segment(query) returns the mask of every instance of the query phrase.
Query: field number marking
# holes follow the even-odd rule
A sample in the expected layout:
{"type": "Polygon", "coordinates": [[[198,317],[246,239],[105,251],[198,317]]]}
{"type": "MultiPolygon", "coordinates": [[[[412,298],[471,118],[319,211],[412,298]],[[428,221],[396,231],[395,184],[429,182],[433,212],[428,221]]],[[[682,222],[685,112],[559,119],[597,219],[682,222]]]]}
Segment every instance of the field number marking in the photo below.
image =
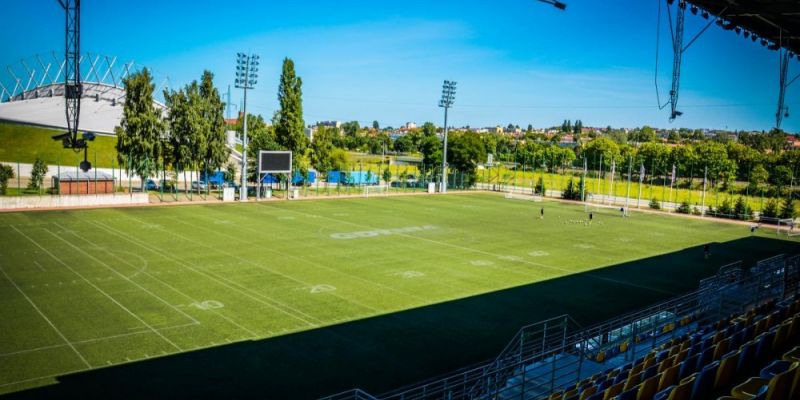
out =
{"type": "Polygon", "coordinates": [[[200,302],[193,302],[188,305],[196,308],[200,310],[209,310],[223,308],[224,304],[218,301],[212,300],[207,300],[200,302]]]}
{"type": "Polygon", "coordinates": [[[331,238],[336,239],[346,239],[367,238],[380,236],[399,235],[436,229],[436,226],[430,225],[426,225],[422,226],[416,226],[387,229],[380,229],[365,231],[334,233],[330,235],[331,238]]]}

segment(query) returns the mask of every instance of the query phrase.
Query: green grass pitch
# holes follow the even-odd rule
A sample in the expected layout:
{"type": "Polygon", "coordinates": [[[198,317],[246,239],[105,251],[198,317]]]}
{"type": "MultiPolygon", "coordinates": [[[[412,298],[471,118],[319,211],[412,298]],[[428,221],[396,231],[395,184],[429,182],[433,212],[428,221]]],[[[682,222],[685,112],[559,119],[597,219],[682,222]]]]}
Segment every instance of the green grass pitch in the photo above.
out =
{"type": "Polygon", "coordinates": [[[0,214],[0,394],[22,395],[107,394],[119,391],[160,387],[160,394],[187,395],[277,393],[274,398],[310,398],[357,386],[379,392],[492,357],[521,325],[566,312],[585,325],[696,287],[698,279],[713,274],[720,265],[741,259],[751,262],[779,253],[796,253],[797,241],[779,239],[773,231],[762,230],[751,238],[748,226],[638,213],[623,219],[616,210],[597,210],[590,225],[582,206],[552,202],[533,203],[490,194],[456,195],[83,210],[0,214]],[[702,244],[714,242],[710,259],[703,259],[702,244]]]}

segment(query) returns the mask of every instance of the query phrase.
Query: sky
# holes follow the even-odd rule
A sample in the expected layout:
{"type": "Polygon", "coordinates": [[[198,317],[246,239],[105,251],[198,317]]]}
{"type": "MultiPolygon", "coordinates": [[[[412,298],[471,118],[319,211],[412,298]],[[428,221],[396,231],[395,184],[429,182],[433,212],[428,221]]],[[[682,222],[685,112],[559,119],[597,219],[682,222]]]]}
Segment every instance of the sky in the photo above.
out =
{"type": "MultiPolygon", "coordinates": [[[[248,93],[248,111],[270,118],[277,108],[277,87],[284,57],[293,59],[302,82],[305,124],[326,120],[357,120],[363,125],[399,126],[407,122],[443,124],[443,112],[437,107],[443,79],[458,81],[455,105],[449,112],[449,125],[479,127],[511,124],[540,127],[560,125],[564,119],[581,120],[585,126],[696,128],[743,130],[768,130],[774,126],[778,87],[778,53],[713,25],[684,53],[679,108],[685,114],[670,124],[668,109],[658,110],[656,75],[662,103],[667,100],[670,83],[672,53],[663,0],[563,0],[568,6],[565,12],[534,0],[395,1],[311,0],[274,1],[82,0],[81,51],[114,56],[152,69],[158,85],[179,88],[210,69],[223,95],[233,83],[237,51],[259,54],[261,62],[257,87],[248,93]],[[659,2],[663,8],[658,36],[659,2]]],[[[39,54],[64,53],[64,13],[56,0],[0,0],[4,24],[0,34],[0,78],[5,78],[7,66],[39,54]]],[[[783,121],[785,131],[800,132],[800,83],[789,87],[785,101],[796,114],[783,121]]],[[[687,12],[686,41],[703,27],[706,21],[687,12]]],[[[231,112],[235,115],[242,101],[242,90],[231,88],[231,112]]],[[[790,77],[800,73],[800,63],[795,58],[790,65],[790,77]]]]}

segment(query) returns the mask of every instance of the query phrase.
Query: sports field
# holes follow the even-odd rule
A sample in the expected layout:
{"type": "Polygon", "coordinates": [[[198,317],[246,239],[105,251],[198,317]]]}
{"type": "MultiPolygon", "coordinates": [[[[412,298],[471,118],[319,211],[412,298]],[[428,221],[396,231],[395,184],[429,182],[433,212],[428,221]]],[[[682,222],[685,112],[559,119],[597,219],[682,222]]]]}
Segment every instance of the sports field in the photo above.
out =
{"type": "Polygon", "coordinates": [[[623,219],[616,210],[596,210],[590,225],[582,206],[552,202],[539,203],[508,199],[495,194],[454,195],[130,208],[0,214],[0,393],[42,397],[85,396],[89,397],[216,396],[259,393],[266,398],[309,398],[356,386],[379,392],[495,355],[520,325],[569,311],[583,325],[695,288],[699,278],[713,274],[721,264],[740,259],[750,262],[776,254],[798,252],[797,241],[779,240],[773,231],[760,231],[752,238],[747,226],[640,213],[623,219]],[[712,257],[704,259],[701,245],[712,242],[712,257]]]}

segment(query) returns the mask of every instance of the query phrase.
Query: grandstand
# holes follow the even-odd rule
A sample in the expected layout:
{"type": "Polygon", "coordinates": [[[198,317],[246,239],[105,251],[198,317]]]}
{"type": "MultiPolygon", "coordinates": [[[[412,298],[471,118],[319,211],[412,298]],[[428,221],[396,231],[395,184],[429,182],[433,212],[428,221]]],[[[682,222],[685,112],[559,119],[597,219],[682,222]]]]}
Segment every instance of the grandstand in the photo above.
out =
{"type": "MultiPolygon", "coordinates": [[[[0,78],[0,120],[15,123],[61,129],[66,129],[64,87],[63,72],[64,60],[54,53],[50,58],[39,55],[24,59],[13,65],[8,66],[0,78]]],[[[125,99],[125,92],[122,81],[127,75],[143,67],[133,62],[120,63],[115,57],[87,53],[80,58],[80,63],[83,85],[80,126],[80,130],[104,134],[114,134],[114,128],[119,125],[122,115],[122,105],[125,99]]],[[[154,93],[159,96],[168,85],[168,77],[155,81],[159,83],[154,93]]],[[[164,105],[156,100],[155,105],[163,109],[164,105]]]]}
{"type": "Polygon", "coordinates": [[[326,400],[514,399],[535,400],[622,400],[711,399],[800,399],[800,256],[787,257],[780,255],[759,262],[747,270],[739,262],[722,267],[717,275],[703,280],[697,290],[589,327],[581,327],[568,315],[548,319],[522,328],[494,360],[439,378],[377,396],[358,389],[330,396],[326,400]]]}

